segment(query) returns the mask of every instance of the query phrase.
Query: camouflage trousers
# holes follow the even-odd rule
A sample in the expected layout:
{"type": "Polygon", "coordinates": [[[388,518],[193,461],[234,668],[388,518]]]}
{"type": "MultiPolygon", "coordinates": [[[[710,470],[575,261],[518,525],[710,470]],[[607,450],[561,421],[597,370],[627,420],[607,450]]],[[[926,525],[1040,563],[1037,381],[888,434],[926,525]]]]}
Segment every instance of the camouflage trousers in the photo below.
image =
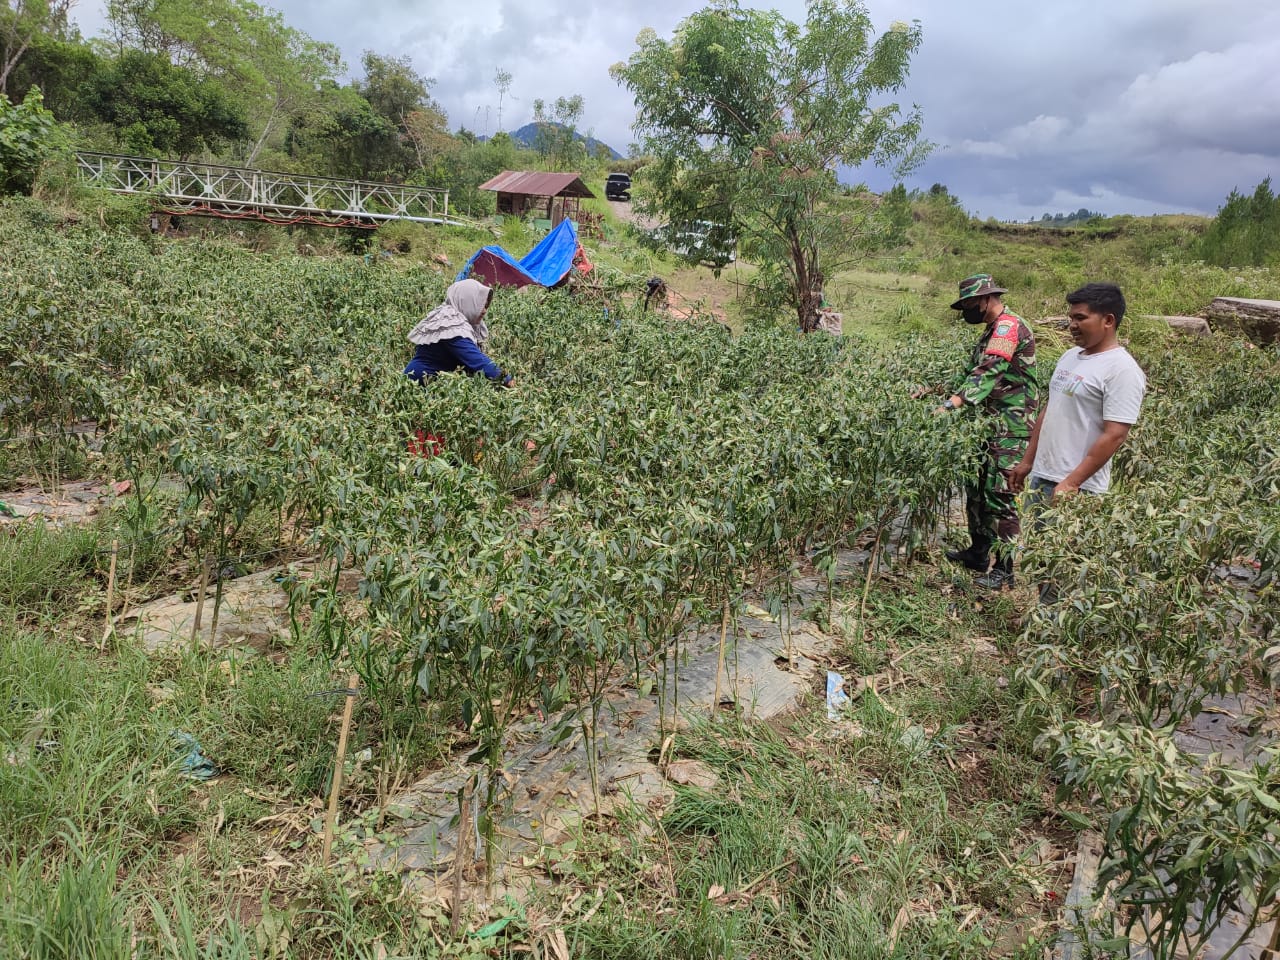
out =
{"type": "Polygon", "coordinates": [[[997,541],[1010,542],[1016,539],[1021,531],[1017,508],[1016,495],[1009,487],[1009,472],[1022,458],[1028,442],[1026,438],[1001,437],[989,440],[984,446],[984,453],[978,478],[966,486],[966,512],[971,540],[978,553],[987,553],[997,541]]]}

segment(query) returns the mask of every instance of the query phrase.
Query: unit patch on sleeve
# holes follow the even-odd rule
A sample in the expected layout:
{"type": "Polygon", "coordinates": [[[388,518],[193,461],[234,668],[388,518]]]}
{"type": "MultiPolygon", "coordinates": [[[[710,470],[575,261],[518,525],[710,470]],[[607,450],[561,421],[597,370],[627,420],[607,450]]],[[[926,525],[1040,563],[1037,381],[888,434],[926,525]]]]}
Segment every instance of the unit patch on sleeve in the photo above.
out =
{"type": "Polygon", "coordinates": [[[1019,342],[1019,325],[1016,318],[1002,317],[996,320],[995,327],[985,350],[986,354],[1000,357],[1006,360],[1012,360],[1019,342]]]}

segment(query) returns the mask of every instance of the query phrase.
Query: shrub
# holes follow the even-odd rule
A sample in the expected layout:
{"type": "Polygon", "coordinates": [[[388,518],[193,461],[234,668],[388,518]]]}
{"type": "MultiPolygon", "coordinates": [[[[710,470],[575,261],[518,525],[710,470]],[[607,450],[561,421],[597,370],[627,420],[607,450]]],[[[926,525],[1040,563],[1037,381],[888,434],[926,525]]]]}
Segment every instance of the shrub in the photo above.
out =
{"type": "Polygon", "coordinates": [[[68,149],[71,142],[65,128],[56,121],[52,113],[44,108],[42,96],[38,88],[32,88],[19,105],[12,104],[4,94],[0,92],[0,194],[19,193],[30,193],[36,174],[45,162],[68,149]]]}
{"type": "Polygon", "coordinates": [[[1246,196],[1234,189],[1200,242],[1200,253],[1206,261],[1222,266],[1260,266],[1280,261],[1280,198],[1273,194],[1270,177],[1259,183],[1252,195],[1246,196]]]}

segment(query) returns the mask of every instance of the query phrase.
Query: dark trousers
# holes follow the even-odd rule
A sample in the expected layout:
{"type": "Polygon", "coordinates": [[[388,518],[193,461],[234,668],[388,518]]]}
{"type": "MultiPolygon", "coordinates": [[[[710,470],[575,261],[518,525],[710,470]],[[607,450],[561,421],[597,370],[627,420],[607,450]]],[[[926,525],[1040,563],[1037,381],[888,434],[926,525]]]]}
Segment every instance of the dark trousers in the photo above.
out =
{"type": "Polygon", "coordinates": [[[1028,511],[1032,514],[1033,530],[1038,532],[1044,529],[1046,522],[1042,510],[1049,504],[1058,481],[1048,480],[1042,477],[1033,475],[1028,478],[1026,504],[1028,511]]]}
{"type": "Polygon", "coordinates": [[[1015,494],[1009,489],[1009,472],[1020,460],[1028,442],[1024,439],[1000,439],[988,442],[985,446],[980,472],[976,480],[966,487],[966,512],[969,532],[974,552],[986,555],[997,541],[1011,546],[1021,532],[1015,494]]]}
{"type": "MultiPolygon", "coordinates": [[[[1052,498],[1057,482],[1033,475],[1028,478],[1027,489],[1026,506],[1032,517],[1032,529],[1037,533],[1042,533],[1048,523],[1044,513],[1052,498]]],[[[1060,594],[1056,583],[1047,580],[1041,582],[1038,589],[1039,603],[1043,605],[1051,605],[1057,602],[1060,594]]]]}

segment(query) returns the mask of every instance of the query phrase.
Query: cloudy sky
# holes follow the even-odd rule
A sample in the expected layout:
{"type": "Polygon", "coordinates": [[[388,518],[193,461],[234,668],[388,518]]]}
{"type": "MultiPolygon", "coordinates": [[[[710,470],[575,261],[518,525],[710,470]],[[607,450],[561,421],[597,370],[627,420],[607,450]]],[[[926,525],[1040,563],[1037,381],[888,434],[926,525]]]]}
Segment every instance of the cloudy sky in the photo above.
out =
{"type": "MultiPolygon", "coordinates": [[[[899,19],[921,21],[925,38],[900,101],[920,104],[935,153],[907,184],[924,188],[941,181],[976,215],[1013,219],[1086,207],[1106,213],[1214,212],[1232,188],[1250,189],[1280,166],[1280,4],[1275,0],[1073,0],[1069,3],[1031,3],[1022,0],[866,0],[880,30],[899,19]]],[[[695,0],[573,0],[265,0],[297,28],[338,46],[356,70],[363,50],[411,58],[419,73],[435,79],[434,92],[456,126],[489,133],[498,130],[498,94],[492,78],[499,67],[515,77],[503,111],[502,126],[512,130],[531,119],[532,101],[581,93],[587,106],[582,128],[626,153],[634,110],[629,96],[608,77],[608,66],[631,55],[639,30],[650,26],[665,36],[698,6],[695,0]]],[[[102,0],[81,0],[73,14],[87,37],[100,32],[104,23],[102,0]]],[[[779,0],[771,5],[796,21],[804,19],[804,0],[779,0]]],[[[888,184],[874,169],[856,174],[878,188],[888,184]]]]}

